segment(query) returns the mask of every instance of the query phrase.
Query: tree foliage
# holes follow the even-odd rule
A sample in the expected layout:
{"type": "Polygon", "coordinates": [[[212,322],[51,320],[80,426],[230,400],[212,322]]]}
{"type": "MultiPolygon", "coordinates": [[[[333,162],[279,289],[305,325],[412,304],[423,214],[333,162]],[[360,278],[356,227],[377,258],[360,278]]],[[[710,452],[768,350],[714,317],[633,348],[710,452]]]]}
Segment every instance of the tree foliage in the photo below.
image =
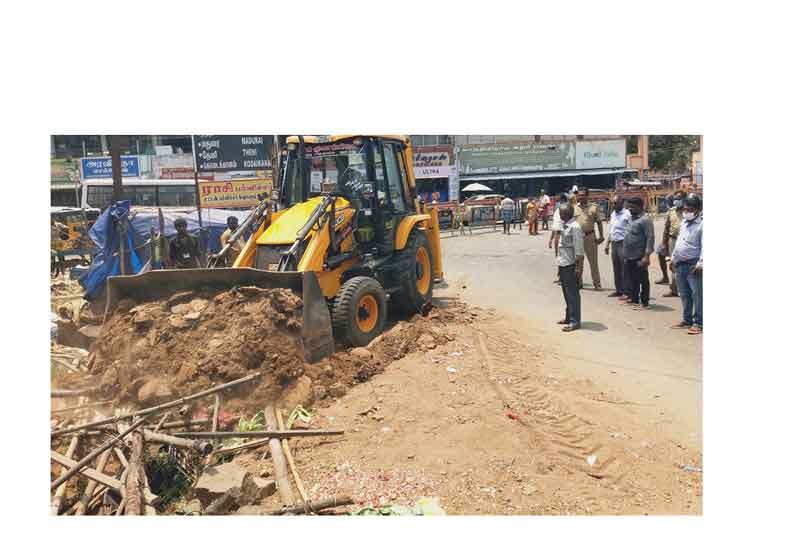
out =
{"type": "Polygon", "coordinates": [[[663,171],[675,174],[684,173],[688,171],[690,166],[692,152],[697,151],[699,146],[698,136],[692,135],[651,135],[649,138],[649,169],[663,171]]]}

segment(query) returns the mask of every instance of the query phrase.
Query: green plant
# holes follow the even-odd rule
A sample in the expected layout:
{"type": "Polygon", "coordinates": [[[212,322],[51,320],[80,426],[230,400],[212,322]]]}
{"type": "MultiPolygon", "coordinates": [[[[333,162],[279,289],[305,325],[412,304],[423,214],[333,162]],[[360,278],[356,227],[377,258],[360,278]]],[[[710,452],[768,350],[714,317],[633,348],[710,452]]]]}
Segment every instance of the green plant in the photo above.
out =
{"type": "Polygon", "coordinates": [[[264,411],[259,411],[249,420],[247,420],[243,417],[240,418],[237,425],[237,432],[263,431],[266,428],[264,411]]]}

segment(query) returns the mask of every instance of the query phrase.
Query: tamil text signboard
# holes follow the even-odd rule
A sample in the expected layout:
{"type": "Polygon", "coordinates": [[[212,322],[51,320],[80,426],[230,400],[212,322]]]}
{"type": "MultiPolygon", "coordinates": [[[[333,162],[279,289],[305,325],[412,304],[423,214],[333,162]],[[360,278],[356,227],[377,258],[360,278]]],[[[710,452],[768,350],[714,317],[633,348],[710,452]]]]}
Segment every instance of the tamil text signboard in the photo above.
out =
{"type": "Polygon", "coordinates": [[[199,194],[202,208],[219,208],[254,207],[258,202],[258,196],[265,192],[269,194],[272,189],[272,178],[255,178],[251,179],[242,179],[219,181],[199,181],[199,194]]]}
{"type": "MultiPolygon", "coordinates": [[[[112,166],[110,157],[99,157],[95,158],[81,158],[82,179],[103,179],[112,178],[112,166]]],[[[121,169],[122,177],[136,177],[140,176],[140,164],[138,156],[121,156],[121,169]]]]}
{"type": "Polygon", "coordinates": [[[575,169],[575,148],[573,143],[565,142],[553,143],[529,143],[474,145],[461,147],[458,154],[459,174],[509,173],[554,170],[575,169]]]}
{"type": "Polygon", "coordinates": [[[206,173],[230,171],[249,171],[271,168],[270,153],[270,148],[272,144],[272,136],[256,135],[195,135],[195,149],[196,165],[200,173],[206,173]]]}
{"type": "Polygon", "coordinates": [[[597,141],[576,141],[576,169],[620,168],[626,167],[626,143],[624,139],[617,140],[597,141]]]}
{"type": "Polygon", "coordinates": [[[448,166],[452,164],[452,150],[450,146],[443,145],[441,146],[433,146],[417,147],[413,155],[414,167],[427,167],[448,166]]]}

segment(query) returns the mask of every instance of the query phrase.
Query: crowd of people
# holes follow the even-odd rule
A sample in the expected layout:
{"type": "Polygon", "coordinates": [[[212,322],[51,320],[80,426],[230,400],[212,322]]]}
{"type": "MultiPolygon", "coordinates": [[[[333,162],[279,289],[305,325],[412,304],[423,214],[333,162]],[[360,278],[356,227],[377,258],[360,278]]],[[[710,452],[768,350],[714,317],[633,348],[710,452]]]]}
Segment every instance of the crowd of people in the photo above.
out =
{"type": "Polygon", "coordinates": [[[558,322],[566,333],[581,328],[581,290],[583,286],[584,262],[587,258],[594,291],[602,291],[597,250],[605,241],[604,253],[611,258],[615,290],[607,295],[636,310],[650,309],[651,287],[649,271],[653,255],[657,255],[663,277],[654,284],[670,286],[662,297],[679,297],[682,305],[681,321],[670,326],[675,329],[685,329],[693,336],[703,332],[703,305],[702,198],[681,188],[669,195],[661,242],[656,244],[653,219],[647,208],[647,198],[630,196],[617,193],[612,201],[606,236],[598,205],[589,199],[589,189],[574,186],[569,194],[563,193],[555,206],[544,192],[526,206],[529,235],[538,235],[538,221],[542,222],[544,230],[548,228],[548,214],[552,217],[548,248],[555,251],[558,275],[554,282],[560,284],[566,306],[565,317],[558,322]]]}

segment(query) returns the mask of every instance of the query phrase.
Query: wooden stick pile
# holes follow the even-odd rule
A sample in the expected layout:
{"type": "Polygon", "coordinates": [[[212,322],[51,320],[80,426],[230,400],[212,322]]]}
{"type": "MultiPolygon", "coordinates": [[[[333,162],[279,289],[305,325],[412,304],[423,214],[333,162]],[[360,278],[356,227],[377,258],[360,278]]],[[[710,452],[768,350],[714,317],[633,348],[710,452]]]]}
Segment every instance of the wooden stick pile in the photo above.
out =
{"type": "Polygon", "coordinates": [[[55,515],[156,515],[155,506],[159,498],[152,493],[144,467],[147,445],[166,445],[206,457],[206,464],[210,464],[214,455],[228,455],[239,451],[268,445],[274,465],[274,476],[283,507],[268,514],[309,514],[328,508],[350,504],[350,498],[344,497],[311,503],[297,470],[288,442],[291,438],[342,435],[342,430],[287,430],[281,412],[272,406],[265,408],[266,431],[240,432],[218,430],[222,391],[258,378],[262,373],[253,374],[186,397],[134,412],[99,418],[95,409],[109,402],[88,402],[96,390],[56,390],[53,397],[78,397],[78,405],[57,409],[52,412],[65,418],[51,430],[51,461],[62,467],[51,483],[52,498],[51,513],[55,515]],[[212,419],[186,419],[187,404],[211,396],[214,402],[212,419]],[[68,482],[77,476],[86,479],[87,483],[70,508],[63,509],[68,482]],[[213,443],[226,438],[256,439],[225,449],[215,450],[213,443]],[[301,502],[296,505],[289,476],[291,471],[301,502]],[[69,442],[64,454],[57,452],[57,444],[62,444],[69,442]],[[168,421],[174,413],[184,418],[168,421]],[[106,472],[115,466],[115,475],[106,472]],[[209,426],[210,431],[195,430],[209,426]]]}

